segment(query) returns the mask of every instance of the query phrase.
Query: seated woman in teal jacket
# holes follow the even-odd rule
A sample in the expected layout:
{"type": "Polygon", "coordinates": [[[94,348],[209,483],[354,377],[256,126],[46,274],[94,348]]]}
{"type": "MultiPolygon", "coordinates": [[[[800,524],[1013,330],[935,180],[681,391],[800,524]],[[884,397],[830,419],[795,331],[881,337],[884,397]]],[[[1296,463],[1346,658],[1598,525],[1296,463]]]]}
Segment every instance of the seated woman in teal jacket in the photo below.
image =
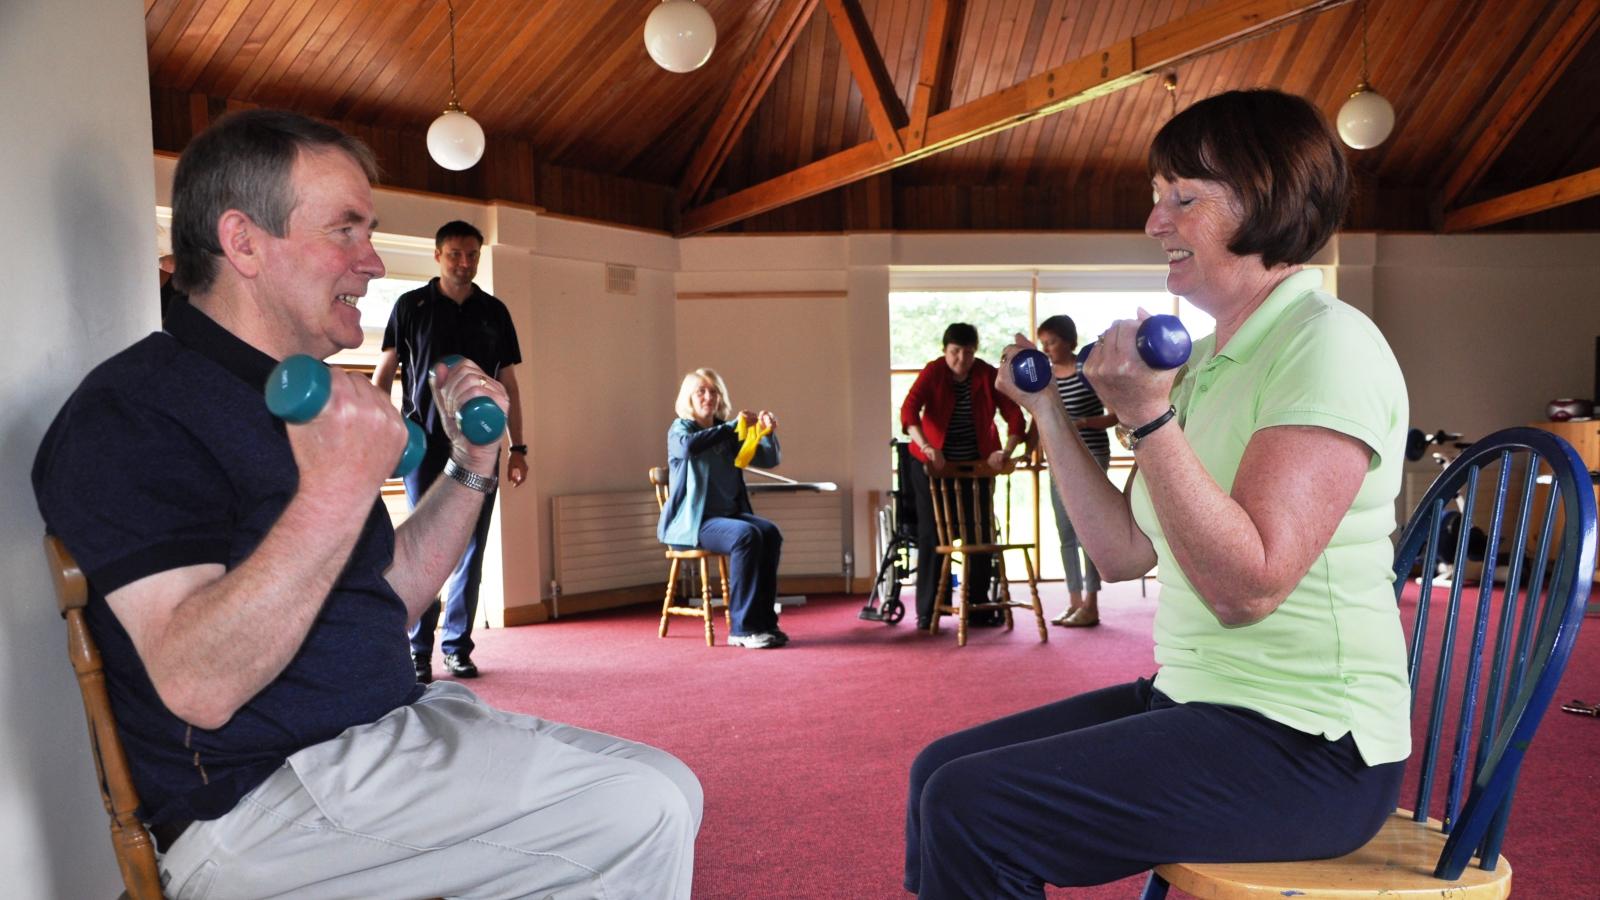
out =
{"type": "Polygon", "coordinates": [[[729,556],[731,643],[751,650],[783,647],[789,639],[779,628],[776,608],[778,568],[783,537],[774,523],[754,515],[740,468],[735,463],[742,446],[738,424],[769,432],[761,438],[749,463],[768,469],[780,461],[776,417],[769,411],[733,413],[724,381],[715,371],[703,367],[685,375],[675,406],[677,417],[667,431],[669,494],[658,524],[658,540],[675,547],[698,547],[729,556]]]}

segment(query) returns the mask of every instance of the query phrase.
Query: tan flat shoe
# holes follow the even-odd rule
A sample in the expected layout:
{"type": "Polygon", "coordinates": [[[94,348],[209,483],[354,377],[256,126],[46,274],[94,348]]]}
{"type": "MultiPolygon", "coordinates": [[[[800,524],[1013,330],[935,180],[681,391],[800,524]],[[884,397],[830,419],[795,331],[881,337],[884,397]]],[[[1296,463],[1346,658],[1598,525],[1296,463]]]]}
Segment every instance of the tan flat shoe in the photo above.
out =
{"type": "Polygon", "coordinates": [[[1059,615],[1050,620],[1052,625],[1063,626],[1067,626],[1072,616],[1077,610],[1069,608],[1063,610],[1059,615]]]}
{"type": "Polygon", "coordinates": [[[1070,611],[1056,623],[1068,627],[1090,627],[1099,625],[1099,618],[1097,612],[1090,612],[1085,607],[1070,611]]]}

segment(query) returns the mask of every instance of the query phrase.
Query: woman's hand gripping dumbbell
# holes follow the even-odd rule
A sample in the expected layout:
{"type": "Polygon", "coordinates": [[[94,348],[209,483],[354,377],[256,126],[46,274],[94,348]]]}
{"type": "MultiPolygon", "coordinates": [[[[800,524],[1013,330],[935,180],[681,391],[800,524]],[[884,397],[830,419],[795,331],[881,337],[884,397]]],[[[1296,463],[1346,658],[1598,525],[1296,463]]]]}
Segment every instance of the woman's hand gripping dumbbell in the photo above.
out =
{"type": "MultiPolygon", "coordinates": [[[[346,373],[336,373],[323,363],[308,355],[294,355],[283,360],[271,372],[264,392],[266,405],[272,414],[291,424],[306,424],[317,418],[327,406],[334,392],[334,379],[346,373]]],[[[392,474],[395,478],[415,470],[424,456],[426,440],[422,428],[408,419],[403,419],[407,434],[407,441],[392,474]]],[[[380,403],[392,413],[394,408],[385,399],[380,403]]],[[[363,384],[351,389],[371,388],[363,378],[363,384]]]]}
{"type": "Polygon", "coordinates": [[[1080,371],[1108,408],[1114,411],[1124,430],[1119,430],[1119,440],[1126,433],[1135,445],[1144,434],[1171,418],[1172,392],[1178,369],[1186,364],[1192,351],[1192,339],[1175,315],[1151,315],[1141,310],[1138,320],[1118,320],[1102,334],[1099,341],[1079,351],[1080,371]]]}
{"type": "MultiPolygon", "coordinates": [[[[1117,399],[1131,399],[1136,394],[1158,395],[1163,405],[1170,389],[1170,377],[1163,373],[1184,365],[1191,351],[1192,342],[1186,329],[1175,315],[1143,315],[1142,320],[1115,323],[1101,338],[1122,338],[1122,329],[1132,335],[1131,343],[1143,363],[1122,372],[1120,378],[1109,378],[1105,389],[1096,381],[1094,386],[1109,407],[1122,411],[1117,399]],[[1166,381],[1165,386],[1152,383],[1128,390],[1130,378],[1145,382],[1166,381]]],[[[1002,371],[996,385],[1037,417],[1046,407],[1059,404],[1054,394],[1043,390],[1054,383],[1053,368],[1049,357],[1037,349],[1024,335],[1018,334],[1015,343],[1002,352],[1002,371]]],[[[1089,355],[1096,345],[1092,342],[1077,351],[1077,358],[1085,380],[1094,381],[1085,367],[1089,355]]]]}
{"type": "MultiPolygon", "coordinates": [[[[1156,314],[1142,320],[1137,327],[1135,339],[1136,350],[1147,366],[1155,370],[1167,370],[1181,367],[1187,360],[1193,347],[1190,335],[1176,315],[1156,314]]],[[[1053,383],[1052,366],[1049,357],[1039,350],[1027,347],[1008,357],[1013,380],[1019,389],[1028,392],[1038,392],[1053,383]]],[[[1090,342],[1076,352],[1079,365],[1085,364],[1096,343],[1090,342]]]]}
{"type": "MultiPolygon", "coordinates": [[[[1134,345],[1138,355],[1151,370],[1169,370],[1178,368],[1186,363],[1192,350],[1192,340],[1187,330],[1176,316],[1167,314],[1148,315],[1135,326],[1134,345]]],[[[1090,342],[1076,353],[1080,365],[1086,365],[1089,354],[1096,346],[1097,342],[1090,342]]]]}

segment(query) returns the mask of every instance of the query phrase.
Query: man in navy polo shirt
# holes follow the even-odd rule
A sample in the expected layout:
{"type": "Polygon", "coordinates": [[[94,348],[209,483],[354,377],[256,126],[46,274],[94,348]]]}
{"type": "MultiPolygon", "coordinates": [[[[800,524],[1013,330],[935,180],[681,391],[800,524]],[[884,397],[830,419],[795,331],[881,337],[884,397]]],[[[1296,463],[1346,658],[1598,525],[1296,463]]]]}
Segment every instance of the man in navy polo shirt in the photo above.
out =
{"type": "Polygon", "coordinates": [[[274,361],[299,352],[323,359],[363,338],[355,302],[385,269],[372,247],[374,162],[367,147],[335,129],[294,114],[256,109],[226,117],[190,143],[174,174],[175,279],[191,298],[171,311],[165,327],[91,371],[52,424],[34,462],[33,481],[44,521],[80,562],[89,582],[88,621],[104,658],[112,706],[142,801],[141,816],[156,837],[166,892],[173,897],[687,896],[703,796],[684,764],[663,751],[575,727],[491,709],[458,683],[418,685],[403,637],[459,559],[494,476],[496,449],[466,443],[453,425],[454,411],[476,395],[508,403],[503,388],[472,364],[434,369],[434,401],[444,414],[452,448],[443,474],[397,533],[377,496],[406,441],[402,419],[384,395],[358,375],[335,371],[328,405],[311,423],[287,426],[266,412],[261,392],[274,361]]]}
{"type": "MultiPolygon", "coordinates": [[[[506,305],[474,284],[483,242],[482,233],[465,221],[451,221],[437,231],[435,257],[441,276],[397,298],[383,337],[381,358],[374,371],[374,382],[387,396],[398,368],[402,375],[402,413],[420,425],[428,436],[427,451],[420,466],[403,480],[413,509],[439,475],[450,456],[451,440],[431,396],[428,374],[438,362],[452,355],[463,356],[502,384],[509,399],[506,430],[511,442],[506,474],[515,488],[526,476],[526,447],[522,442],[519,390],[514,368],[522,361],[515,329],[506,305]]],[[[440,644],[446,670],[455,677],[472,678],[480,674],[470,655],[474,645],[471,634],[477,610],[484,554],[496,494],[492,489],[485,497],[468,546],[446,582],[443,601],[443,633],[440,644]]],[[[436,601],[430,605],[409,633],[418,681],[432,681],[431,661],[435,632],[440,622],[441,604],[436,601]]]]}

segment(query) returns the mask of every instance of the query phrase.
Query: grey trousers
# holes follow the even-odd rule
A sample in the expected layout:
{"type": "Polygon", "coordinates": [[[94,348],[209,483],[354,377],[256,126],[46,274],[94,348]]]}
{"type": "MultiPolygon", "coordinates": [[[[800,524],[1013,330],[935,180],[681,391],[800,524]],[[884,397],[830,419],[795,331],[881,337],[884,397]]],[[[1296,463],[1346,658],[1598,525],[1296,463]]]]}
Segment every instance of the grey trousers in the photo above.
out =
{"type": "Polygon", "coordinates": [[[298,753],[221,819],[194,823],[160,860],[167,896],[174,898],[523,898],[688,898],[704,796],[697,779],[681,761],[664,751],[581,728],[493,709],[457,683],[435,681],[419,701],[298,753]]]}
{"type": "MultiPolygon", "coordinates": [[[[1099,592],[1101,585],[1099,573],[1085,551],[1080,557],[1081,546],[1076,529],[1070,520],[1059,495],[1052,483],[1050,492],[1061,548],[1066,583],[1069,591],[1080,591],[1099,592]]],[[[1109,468],[1109,457],[1095,456],[1096,461],[1104,471],[1109,468]]]]}

